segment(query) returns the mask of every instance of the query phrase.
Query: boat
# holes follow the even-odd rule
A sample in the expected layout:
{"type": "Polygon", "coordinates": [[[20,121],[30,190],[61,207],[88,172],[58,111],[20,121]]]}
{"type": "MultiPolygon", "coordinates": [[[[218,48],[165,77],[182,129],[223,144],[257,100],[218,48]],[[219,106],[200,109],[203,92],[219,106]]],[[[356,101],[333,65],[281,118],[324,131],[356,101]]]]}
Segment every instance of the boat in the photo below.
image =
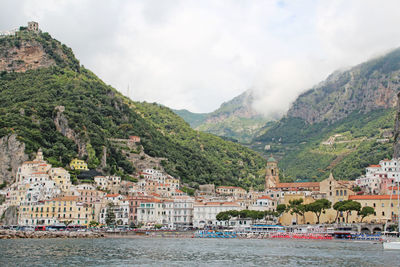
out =
{"type": "MultiPolygon", "coordinates": [[[[392,239],[388,239],[386,237],[383,243],[383,249],[386,250],[400,250],[400,238],[392,239]]],[[[398,212],[398,231],[400,231],[400,192],[399,194],[400,188],[400,183],[398,180],[397,182],[397,194],[398,212]]],[[[385,233],[386,231],[387,222],[385,225],[385,233]]],[[[391,191],[391,200],[392,198],[392,189],[391,191]]],[[[397,232],[397,237],[399,236],[397,232]]]]}

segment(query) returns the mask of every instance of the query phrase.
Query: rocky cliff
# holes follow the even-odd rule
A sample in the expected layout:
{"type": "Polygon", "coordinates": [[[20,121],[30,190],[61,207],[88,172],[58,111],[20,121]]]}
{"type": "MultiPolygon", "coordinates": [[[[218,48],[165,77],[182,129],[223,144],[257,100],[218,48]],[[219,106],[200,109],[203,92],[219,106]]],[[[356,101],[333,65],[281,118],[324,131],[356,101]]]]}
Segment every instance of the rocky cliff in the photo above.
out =
{"type": "Polygon", "coordinates": [[[28,159],[28,155],[25,154],[25,144],[19,141],[16,134],[11,134],[0,138],[0,184],[4,182],[10,183],[14,181],[17,170],[20,164],[28,159]]]}
{"type": "Polygon", "coordinates": [[[48,67],[56,64],[55,60],[51,58],[45,53],[43,45],[36,41],[32,42],[25,41],[21,41],[15,45],[13,44],[8,47],[7,46],[0,50],[0,71],[7,71],[24,72],[30,69],[34,69],[42,67],[48,67]]]}
{"type": "Polygon", "coordinates": [[[386,109],[395,107],[396,103],[396,95],[400,87],[400,49],[397,49],[384,56],[364,63],[345,71],[338,71],[329,76],[327,80],[323,82],[299,96],[292,105],[287,114],[290,117],[296,117],[301,118],[310,123],[316,123],[324,121],[333,122],[344,118],[354,111],[359,111],[365,113],[373,110],[382,108],[386,109]]]}
{"type": "Polygon", "coordinates": [[[398,93],[397,98],[397,103],[396,116],[394,128],[394,145],[393,150],[394,148],[393,158],[400,158],[400,93],[398,93]]]}
{"type": "Polygon", "coordinates": [[[68,119],[64,116],[63,112],[65,111],[65,107],[63,106],[56,106],[55,108],[56,114],[54,119],[54,123],[57,130],[59,132],[66,137],[71,140],[76,144],[78,151],[78,156],[81,158],[86,155],[88,155],[86,146],[86,142],[83,140],[88,138],[84,136],[83,137],[78,134],[68,126],[68,119]]]}
{"type": "Polygon", "coordinates": [[[79,62],[74,56],[71,49],[54,39],[47,33],[37,33],[23,29],[16,32],[15,36],[0,36],[0,72],[8,71],[21,72],[40,68],[44,68],[57,65],[58,66],[64,66],[68,65],[74,69],[79,69],[79,62]]]}

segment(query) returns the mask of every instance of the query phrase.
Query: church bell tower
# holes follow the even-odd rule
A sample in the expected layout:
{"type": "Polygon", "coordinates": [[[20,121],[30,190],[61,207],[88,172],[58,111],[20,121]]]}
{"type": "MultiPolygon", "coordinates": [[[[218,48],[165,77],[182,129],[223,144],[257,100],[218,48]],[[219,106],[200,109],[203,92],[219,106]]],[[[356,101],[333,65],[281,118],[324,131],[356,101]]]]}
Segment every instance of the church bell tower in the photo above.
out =
{"type": "Polygon", "coordinates": [[[265,184],[265,190],[272,188],[275,188],[276,186],[279,182],[279,173],[278,162],[274,159],[272,155],[271,155],[267,161],[266,171],[265,184]]]}

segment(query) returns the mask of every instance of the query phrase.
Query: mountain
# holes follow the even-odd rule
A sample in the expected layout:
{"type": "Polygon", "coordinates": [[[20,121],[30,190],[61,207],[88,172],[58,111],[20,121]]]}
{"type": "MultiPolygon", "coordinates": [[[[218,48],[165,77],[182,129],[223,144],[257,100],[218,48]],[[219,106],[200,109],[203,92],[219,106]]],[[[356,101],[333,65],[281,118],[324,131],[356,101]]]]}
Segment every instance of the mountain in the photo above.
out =
{"type": "Polygon", "coordinates": [[[363,174],[365,167],[382,159],[391,157],[393,151],[392,144],[393,140],[392,136],[395,114],[394,109],[400,87],[400,48],[385,55],[354,67],[348,70],[335,72],[324,81],[313,88],[300,95],[292,105],[284,118],[265,129],[263,133],[253,140],[252,147],[257,150],[266,154],[275,153],[280,159],[280,166],[283,170],[283,179],[290,180],[302,179],[317,180],[327,177],[331,171],[339,179],[354,179],[363,174]]]}
{"type": "Polygon", "coordinates": [[[102,81],[93,73],[79,64],[71,49],[54,39],[48,33],[32,32],[22,27],[15,35],[0,37],[0,181],[10,182],[14,179],[17,167],[22,161],[32,158],[37,149],[42,148],[45,157],[52,165],[66,167],[72,158],[78,157],[87,161],[90,168],[106,174],[117,174],[128,180],[138,171],[137,159],[147,160],[147,164],[163,169],[168,173],[176,177],[180,177],[184,183],[198,184],[207,183],[248,186],[262,184],[263,180],[261,176],[265,161],[257,153],[238,144],[224,140],[213,135],[192,130],[186,122],[167,108],[160,105],[135,102],[123,96],[116,90],[102,81]],[[142,139],[138,145],[128,145],[128,136],[138,136],[142,139]]]}
{"type": "Polygon", "coordinates": [[[218,109],[213,112],[206,114],[191,113],[191,112],[184,110],[173,111],[180,116],[195,129],[231,139],[236,140],[242,143],[246,143],[250,142],[259,129],[264,126],[266,122],[271,121],[271,119],[264,116],[254,110],[252,106],[253,102],[253,97],[252,92],[249,90],[229,101],[222,104],[218,109]]]}
{"type": "Polygon", "coordinates": [[[172,111],[182,118],[188,123],[189,123],[192,128],[195,128],[202,124],[204,122],[208,115],[207,113],[194,113],[189,111],[185,109],[177,110],[172,109],[172,111]]]}

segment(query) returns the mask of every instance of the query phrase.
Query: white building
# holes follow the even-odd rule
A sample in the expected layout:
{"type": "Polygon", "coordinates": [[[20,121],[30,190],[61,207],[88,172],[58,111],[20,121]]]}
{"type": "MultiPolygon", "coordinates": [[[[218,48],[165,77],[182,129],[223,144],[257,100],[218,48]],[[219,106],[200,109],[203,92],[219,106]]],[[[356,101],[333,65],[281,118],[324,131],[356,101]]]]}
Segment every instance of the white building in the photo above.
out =
{"type": "Polygon", "coordinates": [[[263,196],[259,198],[258,198],[254,204],[249,208],[250,210],[267,211],[272,211],[276,209],[277,202],[270,197],[268,196],[263,196]]]}
{"type": "Polygon", "coordinates": [[[240,210],[241,208],[239,204],[235,202],[194,202],[193,219],[193,227],[198,228],[203,228],[207,226],[213,227],[221,225],[226,222],[218,221],[217,222],[216,215],[221,212],[231,210],[240,210]]]}
{"type": "Polygon", "coordinates": [[[355,180],[355,185],[359,186],[364,192],[371,194],[377,194],[381,193],[386,190],[387,187],[400,181],[400,159],[385,159],[380,161],[378,165],[370,165],[368,168],[367,166],[365,175],[355,180]]]}
{"type": "Polygon", "coordinates": [[[182,228],[189,227],[193,225],[193,214],[194,202],[194,198],[187,196],[177,196],[173,198],[173,228],[182,228]]]}
{"type": "Polygon", "coordinates": [[[109,212],[109,209],[111,209],[115,216],[115,224],[118,225],[128,225],[129,223],[129,202],[128,200],[120,199],[114,199],[114,201],[110,201],[111,205],[107,204],[100,210],[99,221],[102,224],[106,224],[107,213],[109,212]]]}

